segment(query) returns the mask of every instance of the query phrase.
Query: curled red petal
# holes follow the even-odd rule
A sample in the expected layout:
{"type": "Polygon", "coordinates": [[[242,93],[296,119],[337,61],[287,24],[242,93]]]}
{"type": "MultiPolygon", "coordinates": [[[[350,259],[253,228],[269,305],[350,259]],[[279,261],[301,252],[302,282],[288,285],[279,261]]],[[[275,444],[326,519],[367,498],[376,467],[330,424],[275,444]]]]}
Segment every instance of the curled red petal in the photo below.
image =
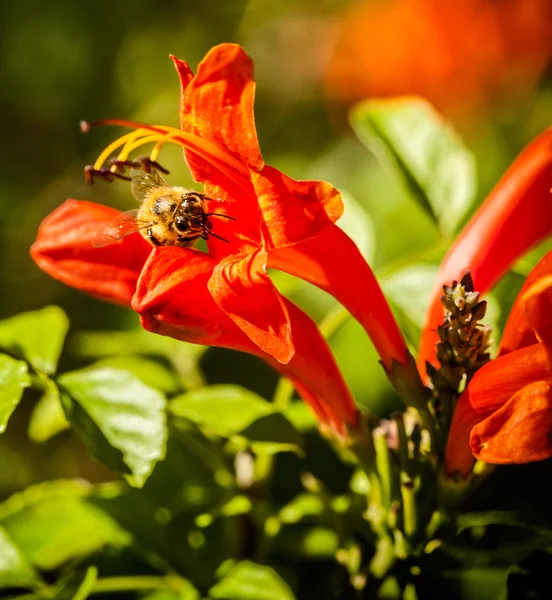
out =
{"type": "Polygon", "coordinates": [[[250,173],[264,224],[263,235],[265,244],[268,249],[289,246],[318,235],[341,217],[343,212],[343,205],[340,193],[331,184],[321,181],[296,181],[288,177],[273,167],[265,166],[260,173],[254,172],[250,173]]]}
{"type": "Polygon", "coordinates": [[[462,278],[466,271],[470,268],[477,291],[484,292],[494,285],[516,258],[552,231],[552,199],[550,193],[552,178],[552,127],[535,139],[525,148],[506,172],[483,204],[472,218],[451,248],[442,263],[432,295],[423,330],[418,363],[419,369],[425,373],[425,361],[436,363],[435,345],[438,340],[436,330],[443,318],[443,311],[440,301],[443,285],[462,278]]]}
{"type": "Polygon", "coordinates": [[[266,272],[266,252],[254,248],[250,248],[237,255],[232,255],[219,262],[215,267],[208,284],[208,289],[219,308],[262,350],[280,362],[287,363],[291,360],[294,350],[289,319],[285,302],[272,283],[266,272]]]}
{"type": "Polygon", "coordinates": [[[550,380],[534,382],[522,388],[515,394],[498,410],[472,429],[470,441],[473,455],[486,462],[497,464],[525,463],[543,460],[552,456],[552,385],[550,380]]]}
{"type": "Polygon", "coordinates": [[[109,207],[87,201],[67,200],[47,217],[40,225],[36,241],[31,248],[31,256],[39,267],[54,278],[66,284],[109,301],[125,305],[130,305],[141,270],[151,251],[151,246],[138,234],[133,234],[106,247],[97,248],[92,245],[94,239],[102,228],[114,220],[121,212],[109,207]]]}
{"type": "Polygon", "coordinates": [[[528,276],[513,306],[504,329],[500,344],[500,354],[504,354],[537,342],[543,341],[552,346],[552,252],[549,252],[536,266],[528,276]]]}
{"type": "Polygon", "coordinates": [[[262,358],[295,383],[301,396],[312,407],[319,419],[339,433],[344,433],[346,426],[356,426],[358,416],[352,397],[329,348],[312,319],[290,302],[284,301],[295,343],[295,352],[288,364],[279,363],[270,355],[260,349],[216,304],[207,288],[215,264],[206,254],[173,247],[154,249],[142,272],[132,307],[141,314],[142,322],[147,330],[188,342],[240,350],[262,358]]]}
{"type": "Polygon", "coordinates": [[[498,410],[514,395],[521,389],[535,382],[547,379],[552,373],[545,345],[538,343],[521,349],[500,357],[488,363],[477,372],[460,398],[454,413],[445,454],[445,462],[448,473],[458,472],[464,476],[468,474],[473,464],[473,458],[469,443],[472,428],[498,410]]]}
{"type": "Polygon", "coordinates": [[[380,356],[385,367],[390,371],[394,360],[402,364],[406,363],[408,351],[404,340],[387,301],[371,269],[354,242],[338,227],[338,226],[333,225],[314,238],[310,238],[294,246],[269,250],[267,266],[284,271],[301,278],[328,292],[340,302],[366,330],[380,356]]]}
{"type": "MultiPolygon", "coordinates": [[[[233,44],[221,44],[210,50],[198,67],[196,76],[190,80],[186,63],[173,58],[181,79],[181,84],[184,88],[180,105],[180,120],[182,129],[214,143],[240,160],[248,167],[255,170],[262,170],[263,162],[257,138],[254,119],[254,101],[255,87],[252,61],[239,45],[233,44]]],[[[195,158],[188,156],[193,173],[201,180],[202,160],[197,163],[197,170],[195,158]]]]}

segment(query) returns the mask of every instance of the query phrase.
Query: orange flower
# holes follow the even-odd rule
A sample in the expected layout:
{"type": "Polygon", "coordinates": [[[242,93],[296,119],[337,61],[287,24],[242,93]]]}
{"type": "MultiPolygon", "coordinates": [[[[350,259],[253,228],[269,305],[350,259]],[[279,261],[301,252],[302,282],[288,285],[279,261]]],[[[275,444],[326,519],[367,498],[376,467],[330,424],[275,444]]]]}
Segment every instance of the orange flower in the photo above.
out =
{"type": "Polygon", "coordinates": [[[476,290],[482,293],[490,289],[500,278],[517,258],[552,231],[552,205],[550,194],[552,179],[552,129],[548,129],[529,144],[519,155],[460,234],[442,262],[432,294],[423,329],[418,360],[419,371],[424,374],[426,361],[436,364],[435,345],[438,339],[436,331],[442,320],[442,309],[440,298],[443,285],[448,285],[454,280],[460,280],[466,271],[470,269],[476,290]]]}
{"type": "Polygon", "coordinates": [[[180,144],[195,181],[203,182],[206,212],[232,216],[236,220],[217,219],[216,236],[207,236],[208,254],[178,247],[152,248],[137,232],[104,249],[91,246],[95,233],[115,215],[113,210],[86,202],[68,201],[43,222],[31,253],[37,264],[52,276],[96,296],[132,306],[140,315],[146,329],[187,341],[242,350],[262,357],[292,379],[322,420],[342,432],[345,426],[357,424],[357,411],[330,351],[312,321],[277,291],[268,276],[268,267],[280,269],[309,281],[332,294],[356,317],[370,335],[388,371],[408,363],[408,350],[386,300],[370,268],[351,239],[334,224],[343,211],[340,194],[330,184],[320,181],[295,181],[263,162],[256,134],[253,113],[254,84],[251,60],[238,45],[224,44],[213,48],[201,63],[195,76],[184,61],[173,59],[181,81],[180,129],[111,119],[100,123],[127,126],[135,129],[109,145],[95,163],[91,173],[117,174],[117,164],[110,170],[103,165],[116,150],[118,161],[125,162],[132,151],[147,143],[155,143],[150,159],[155,161],[164,143],[180,144]]]}
{"type": "Polygon", "coordinates": [[[532,88],[552,58],[552,6],[548,0],[463,0],[459,2],[444,2],[440,0],[387,0],[383,2],[366,0],[355,4],[342,21],[341,32],[330,60],[326,77],[327,96],[340,102],[349,104],[367,97],[385,97],[414,94],[427,98],[443,112],[450,115],[472,113],[497,101],[509,101],[532,88]]]}
{"type": "MultiPolygon", "coordinates": [[[[548,418],[543,416],[550,407],[549,383],[551,375],[547,346],[552,331],[550,318],[552,270],[552,257],[548,254],[530,274],[512,310],[501,341],[499,357],[484,366],[477,372],[460,398],[454,413],[445,455],[447,471],[468,475],[474,461],[473,455],[489,462],[526,462],[552,455],[552,446],[549,442],[548,418]]],[[[552,128],[540,135],[523,150],[464,229],[441,264],[422,334],[418,364],[421,373],[425,375],[426,361],[435,364],[436,329],[443,319],[440,299],[442,286],[460,279],[467,270],[471,271],[475,289],[482,293],[489,290],[519,256],[552,231],[552,205],[550,194],[552,179],[552,128]]]]}
{"type": "Polygon", "coordinates": [[[483,366],[475,375],[460,398],[454,414],[445,455],[445,462],[448,472],[458,472],[464,476],[469,475],[475,457],[490,463],[521,463],[537,461],[552,456],[552,366],[550,353],[552,336],[552,253],[549,253],[530,274],[518,297],[510,315],[501,341],[499,357],[483,366]]]}

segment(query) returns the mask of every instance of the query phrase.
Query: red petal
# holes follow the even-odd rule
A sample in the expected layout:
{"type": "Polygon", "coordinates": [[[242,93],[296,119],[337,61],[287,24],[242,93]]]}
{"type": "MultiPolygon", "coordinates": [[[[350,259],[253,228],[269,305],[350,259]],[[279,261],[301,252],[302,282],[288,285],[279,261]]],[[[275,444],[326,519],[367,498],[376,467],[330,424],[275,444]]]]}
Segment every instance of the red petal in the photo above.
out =
{"type": "Polygon", "coordinates": [[[241,254],[229,256],[216,265],[208,285],[209,290],[220,309],[237,324],[240,329],[260,348],[280,362],[288,364],[294,352],[288,313],[282,296],[276,289],[266,273],[266,253],[255,249],[245,249],[241,254]]]}
{"type": "Polygon", "coordinates": [[[540,340],[552,346],[552,251],[541,260],[528,276],[512,308],[502,336],[500,347],[500,354],[505,354],[512,351],[535,343],[540,340]]]}
{"type": "Polygon", "coordinates": [[[96,248],[92,246],[92,242],[102,227],[114,220],[121,213],[111,208],[87,201],[67,200],[44,220],[39,229],[36,241],[31,248],[31,256],[40,268],[53,277],[63,283],[113,302],[129,305],[136,288],[139,275],[144,264],[151,251],[151,246],[138,234],[131,235],[106,247],[96,248]]]}
{"type": "Polygon", "coordinates": [[[340,193],[331,185],[322,181],[295,181],[272,167],[266,165],[260,173],[252,172],[251,175],[265,227],[263,234],[267,249],[288,246],[318,235],[340,218],[343,212],[343,205],[340,193]]]}
{"type": "Polygon", "coordinates": [[[312,320],[293,304],[285,301],[285,309],[289,315],[296,350],[288,365],[281,364],[264,352],[244,334],[242,330],[218,308],[206,287],[215,263],[205,254],[175,247],[155,248],[142,273],[132,307],[141,314],[143,326],[148,330],[188,342],[224,347],[251,353],[262,358],[296,383],[304,400],[311,405],[322,421],[342,433],[345,425],[356,425],[357,412],[349,391],[326,343],[312,320]]]}
{"type": "Polygon", "coordinates": [[[365,329],[375,346],[386,368],[391,369],[393,359],[405,364],[408,350],[388,303],[372,271],[356,245],[338,226],[334,225],[315,238],[308,239],[292,247],[281,248],[269,251],[268,266],[284,271],[301,278],[326,291],[338,300],[359,322],[365,329]]]}
{"type": "Polygon", "coordinates": [[[476,457],[486,462],[498,464],[525,463],[543,460],[552,456],[552,385],[550,381],[538,381],[526,386],[513,395],[508,402],[472,430],[470,442],[473,453],[476,457]]]}
{"type": "Polygon", "coordinates": [[[552,178],[552,129],[548,129],[524,149],[505,174],[457,239],[442,263],[432,297],[432,301],[426,317],[418,362],[419,368],[425,372],[425,360],[435,363],[435,345],[437,341],[436,328],[443,320],[443,311],[440,301],[443,284],[449,284],[454,280],[460,280],[467,269],[471,270],[476,289],[481,292],[488,290],[504,273],[515,259],[552,231],[552,200],[550,193],[552,178]]]}
{"type": "MultiPolygon", "coordinates": [[[[251,169],[260,170],[264,166],[257,138],[253,112],[255,87],[252,61],[237,44],[222,44],[213,48],[199,65],[195,78],[187,83],[188,69],[187,64],[173,58],[179,74],[184,73],[185,90],[181,100],[181,109],[180,120],[182,129],[214,143],[240,160],[251,169]]],[[[206,162],[186,153],[195,178],[202,181],[210,178],[201,175],[206,162]]]]}
{"type": "Polygon", "coordinates": [[[465,476],[469,473],[473,464],[473,459],[469,445],[469,437],[473,427],[499,409],[515,394],[522,388],[535,382],[547,379],[551,373],[547,350],[544,344],[535,344],[500,357],[488,363],[477,372],[460,398],[454,413],[445,454],[445,461],[448,472],[458,472],[465,476]]]}

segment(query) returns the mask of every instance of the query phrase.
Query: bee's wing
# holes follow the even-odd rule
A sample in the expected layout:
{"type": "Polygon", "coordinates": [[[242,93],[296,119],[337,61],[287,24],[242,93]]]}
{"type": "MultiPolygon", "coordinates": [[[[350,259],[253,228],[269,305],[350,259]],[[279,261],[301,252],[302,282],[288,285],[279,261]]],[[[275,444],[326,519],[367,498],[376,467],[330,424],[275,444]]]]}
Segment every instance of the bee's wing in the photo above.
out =
{"type": "Polygon", "coordinates": [[[138,209],[134,209],[118,215],[111,223],[104,226],[92,240],[92,245],[97,248],[106,246],[115,242],[131,234],[151,226],[153,223],[137,219],[138,209]]]}
{"type": "Polygon", "coordinates": [[[141,171],[131,172],[131,191],[136,200],[141,203],[146,199],[151,190],[161,187],[171,188],[160,175],[157,171],[152,170],[148,173],[141,171]]]}

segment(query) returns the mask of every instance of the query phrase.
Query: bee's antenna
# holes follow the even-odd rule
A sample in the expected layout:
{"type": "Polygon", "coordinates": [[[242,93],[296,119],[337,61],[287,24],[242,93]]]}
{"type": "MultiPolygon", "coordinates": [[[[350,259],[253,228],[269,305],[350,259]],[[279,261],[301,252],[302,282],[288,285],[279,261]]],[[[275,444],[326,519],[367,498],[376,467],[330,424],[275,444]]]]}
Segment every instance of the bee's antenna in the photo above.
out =
{"type": "Polygon", "coordinates": [[[236,219],[236,218],[229,215],[222,214],[218,213],[206,213],[205,215],[206,217],[215,216],[228,219],[235,221],[236,219]]]}
{"type": "Polygon", "coordinates": [[[218,239],[227,243],[231,243],[226,239],[220,236],[205,228],[204,227],[205,234],[208,236],[212,236],[218,239]]]}

